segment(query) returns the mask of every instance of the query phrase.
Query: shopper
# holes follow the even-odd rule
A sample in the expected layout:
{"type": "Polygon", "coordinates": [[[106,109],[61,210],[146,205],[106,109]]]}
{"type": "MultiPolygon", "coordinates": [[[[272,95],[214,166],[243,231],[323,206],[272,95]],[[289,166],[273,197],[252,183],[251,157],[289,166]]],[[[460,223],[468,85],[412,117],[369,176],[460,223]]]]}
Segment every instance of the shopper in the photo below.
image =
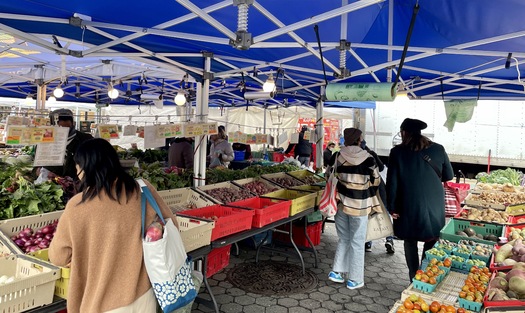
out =
{"type": "MultiPolygon", "coordinates": [[[[361,148],[365,150],[374,157],[380,173],[384,171],[385,167],[384,163],[382,161],[377,154],[377,153],[372,150],[366,145],[366,141],[362,140],[361,144],[361,148]]],[[[393,236],[387,236],[385,243],[385,247],[388,254],[395,254],[395,248],[393,238],[393,236]]],[[[386,194],[386,187],[385,183],[382,178],[380,184],[378,188],[379,192],[380,200],[385,204],[387,199],[386,194]]],[[[371,252],[372,246],[372,241],[365,242],[365,251],[371,252]]]]}
{"type": "Polygon", "coordinates": [[[171,144],[168,153],[168,165],[188,170],[193,169],[194,161],[193,145],[193,141],[194,141],[192,137],[184,137],[180,138],[175,138],[171,144]]]}
{"type": "Polygon", "coordinates": [[[421,134],[421,130],[426,128],[427,124],[421,120],[407,118],[402,123],[400,127],[402,143],[391,149],[389,159],[387,175],[387,190],[388,208],[394,220],[394,234],[400,239],[404,240],[404,246],[406,262],[408,267],[410,280],[414,277],[420,265],[420,260],[418,254],[418,242],[424,241],[423,254],[433,246],[439,237],[440,231],[445,226],[445,210],[443,182],[453,178],[453,170],[443,146],[436,143],[421,134]]]}
{"type": "MultiPolygon", "coordinates": [[[[113,313],[133,312],[156,313],[157,302],[143,263],[141,232],[141,194],[138,184],[121,166],[116,151],[107,140],[97,138],[89,140],[80,145],[74,158],[81,182],[82,192],[73,197],[68,203],[61,217],[54,237],[49,248],[49,260],[58,266],[71,267],[67,304],[67,312],[109,312],[113,313]]],[[[164,217],[172,219],[178,227],[173,215],[169,208],[150,184],[146,182],[161,210],[164,217]]],[[[152,224],[155,213],[149,204],[146,215],[146,225],[152,224]]]]}
{"type": "Polygon", "coordinates": [[[312,155],[313,150],[312,145],[309,141],[304,139],[304,133],[308,130],[307,126],[303,125],[299,134],[299,140],[297,144],[289,144],[284,154],[290,153],[294,148],[294,157],[300,162],[301,166],[309,167],[312,155]]]}
{"type": "Polygon", "coordinates": [[[323,153],[323,166],[326,168],[328,165],[332,156],[333,152],[335,148],[335,143],[333,142],[329,142],[326,148],[323,153]]]}
{"type": "Polygon", "coordinates": [[[210,168],[221,167],[219,166],[228,167],[230,162],[234,159],[234,153],[231,144],[227,141],[225,132],[223,130],[219,130],[218,134],[210,136],[210,140],[213,142],[210,148],[210,168]]]}
{"type": "Polygon", "coordinates": [[[336,230],[339,238],[334,258],[333,269],[329,274],[329,280],[339,283],[345,282],[344,276],[346,272],[346,288],[355,289],[364,287],[364,266],[365,252],[364,248],[367,230],[368,216],[372,211],[381,212],[381,205],[377,195],[377,189],[380,183],[380,174],[374,159],[369,153],[361,148],[362,132],[355,128],[348,128],[344,130],[345,145],[339,152],[335,153],[330,162],[330,167],[337,163],[337,174],[338,180],[337,189],[339,201],[335,220],[336,230]]]}
{"type": "Polygon", "coordinates": [[[248,144],[237,143],[233,143],[232,145],[232,149],[235,151],[244,151],[244,160],[248,160],[252,158],[251,150],[251,146],[248,144]]]}
{"type": "Polygon", "coordinates": [[[65,127],[69,128],[69,131],[65,153],[64,166],[46,166],[45,169],[59,176],[63,177],[67,176],[71,177],[76,182],[78,179],[74,159],[75,153],[80,144],[89,139],[94,137],[90,134],[81,132],[75,129],[74,116],[72,111],[68,109],[58,109],[50,113],[51,121],[61,127],[65,127]]]}

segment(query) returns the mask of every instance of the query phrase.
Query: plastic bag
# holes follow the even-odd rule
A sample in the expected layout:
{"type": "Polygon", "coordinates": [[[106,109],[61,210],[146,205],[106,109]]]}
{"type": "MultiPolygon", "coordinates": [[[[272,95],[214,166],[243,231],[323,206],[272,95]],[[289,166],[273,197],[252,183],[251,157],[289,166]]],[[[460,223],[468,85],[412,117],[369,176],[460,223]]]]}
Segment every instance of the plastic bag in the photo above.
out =
{"type": "Polygon", "coordinates": [[[220,157],[216,157],[212,158],[212,159],[210,163],[210,166],[208,167],[213,168],[217,168],[215,167],[221,166],[223,165],[220,159],[218,158],[220,157]]]}

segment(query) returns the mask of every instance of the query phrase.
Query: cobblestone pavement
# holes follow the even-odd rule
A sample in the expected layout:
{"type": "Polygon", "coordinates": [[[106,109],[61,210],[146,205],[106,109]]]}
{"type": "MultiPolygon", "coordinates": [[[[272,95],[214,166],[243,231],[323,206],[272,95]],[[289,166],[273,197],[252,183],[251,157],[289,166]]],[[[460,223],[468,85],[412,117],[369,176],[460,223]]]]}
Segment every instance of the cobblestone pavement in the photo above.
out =
{"type": "MultiPolygon", "coordinates": [[[[319,313],[342,312],[377,313],[388,313],[396,301],[400,299],[402,291],[409,286],[408,271],[405,264],[402,241],[395,240],[396,254],[387,254],[384,244],[384,240],[375,241],[371,252],[366,252],[365,269],[365,285],[362,289],[351,290],[347,289],[344,284],[338,284],[331,282],[327,278],[336,249],[337,237],[334,224],[326,223],[325,231],[321,236],[321,244],[317,247],[319,262],[318,268],[314,268],[314,260],[313,253],[304,251],[303,255],[307,269],[317,274],[319,282],[318,286],[308,293],[302,293],[285,296],[264,296],[247,292],[233,286],[227,279],[227,272],[238,263],[255,262],[255,250],[248,248],[242,247],[238,256],[231,255],[229,266],[208,279],[219,307],[220,312],[231,313],[243,312],[250,313],[305,313],[310,312],[319,313]]],[[[213,312],[212,306],[204,301],[211,299],[203,286],[197,301],[193,306],[192,312],[213,312]]],[[[300,264],[299,258],[295,257],[287,258],[278,254],[263,250],[260,255],[261,260],[287,261],[294,264],[300,264]]]]}

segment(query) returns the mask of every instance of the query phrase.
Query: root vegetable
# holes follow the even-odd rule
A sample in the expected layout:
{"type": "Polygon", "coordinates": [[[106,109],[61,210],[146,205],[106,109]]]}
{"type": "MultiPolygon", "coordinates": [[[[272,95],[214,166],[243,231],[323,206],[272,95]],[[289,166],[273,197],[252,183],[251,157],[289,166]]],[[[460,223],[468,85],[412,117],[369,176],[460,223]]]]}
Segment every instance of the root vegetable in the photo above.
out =
{"type": "Polygon", "coordinates": [[[500,289],[506,292],[509,289],[508,282],[505,278],[501,277],[496,277],[490,282],[489,287],[490,288],[495,288],[500,289]]]}
{"type": "Polygon", "coordinates": [[[515,276],[509,279],[509,288],[517,294],[525,294],[525,281],[524,277],[520,276],[515,276]]]}
{"type": "Polygon", "coordinates": [[[495,251],[495,262],[498,263],[498,264],[503,262],[512,255],[513,245],[514,242],[512,240],[511,242],[504,244],[499,250],[495,251]]]}

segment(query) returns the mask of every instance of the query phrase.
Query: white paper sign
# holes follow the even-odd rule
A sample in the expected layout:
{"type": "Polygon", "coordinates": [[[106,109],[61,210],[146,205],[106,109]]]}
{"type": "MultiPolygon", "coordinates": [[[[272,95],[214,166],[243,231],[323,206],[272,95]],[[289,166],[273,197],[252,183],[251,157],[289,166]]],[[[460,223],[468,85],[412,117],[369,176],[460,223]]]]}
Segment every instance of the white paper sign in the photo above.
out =
{"type": "Polygon", "coordinates": [[[61,166],[64,164],[67,142],[69,131],[69,127],[54,127],[55,131],[55,141],[52,143],[42,143],[37,145],[33,166],[61,166]]]}
{"type": "Polygon", "coordinates": [[[286,132],[282,133],[282,134],[278,136],[278,144],[279,146],[287,142],[288,140],[288,136],[286,132]]]}
{"type": "MultiPolygon", "coordinates": [[[[315,130],[311,130],[310,132],[309,130],[310,135],[309,140],[310,143],[316,143],[317,139],[316,133],[315,130]]],[[[306,135],[306,132],[305,133],[306,135]]]]}
{"type": "Polygon", "coordinates": [[[290,144],[295,144],[299,143],[299,133],[295,133],[291,135],[290,144]]]}
{"type": "Polygon", "coordinates": [[[123,136],[135,136],[137,133],[137,126],[135,125],[125,125],[123,128],[123,136]]]}
{"type": "Polygon", "coordinates": [[[165,145],[165,138],[159,138],[157,135],[157,125],[154,125],[150,126],[144,126],[144,148],[147,149],[162,147],[165,145]]]}

